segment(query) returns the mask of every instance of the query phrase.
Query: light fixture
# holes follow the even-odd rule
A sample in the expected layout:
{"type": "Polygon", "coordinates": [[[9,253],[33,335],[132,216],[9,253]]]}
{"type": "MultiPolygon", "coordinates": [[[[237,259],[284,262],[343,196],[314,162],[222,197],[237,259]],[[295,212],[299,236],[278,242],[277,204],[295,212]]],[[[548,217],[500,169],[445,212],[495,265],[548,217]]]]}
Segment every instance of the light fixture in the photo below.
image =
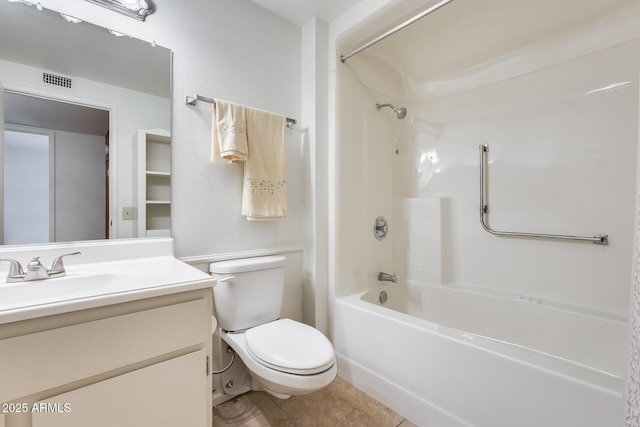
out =
{"type": "Polygon", "coordinates": [[[139,20],[144,21],[147,16],[154,12],[153,4],[148,0],[84,0],[89,2],[109,9],[139,20]]]}
{"type": "Polygon", "coordinates": [[[125,7],[130,10],[136,11],[140,9],[143,4],[146,6],[146,2],[137,0],[120,0],[120,3],[125,7]]]}

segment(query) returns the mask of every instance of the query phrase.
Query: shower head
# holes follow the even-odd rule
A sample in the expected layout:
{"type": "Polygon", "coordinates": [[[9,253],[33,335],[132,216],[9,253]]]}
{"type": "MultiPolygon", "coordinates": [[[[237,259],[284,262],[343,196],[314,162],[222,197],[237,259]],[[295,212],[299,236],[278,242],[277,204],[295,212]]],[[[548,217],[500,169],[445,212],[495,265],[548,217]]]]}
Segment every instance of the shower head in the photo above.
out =
{"type": "Polygon", "coordinates": [[[396,107],[393,105],[388,103],[384,104],[382,104],[376,103],[376,108],[378,111],[382,108],[384,107],[388,107],[392,109],[397,115],[398,119],[403,119],[405,118],[407,113],[407,109],[404,107],[396,107]]]}

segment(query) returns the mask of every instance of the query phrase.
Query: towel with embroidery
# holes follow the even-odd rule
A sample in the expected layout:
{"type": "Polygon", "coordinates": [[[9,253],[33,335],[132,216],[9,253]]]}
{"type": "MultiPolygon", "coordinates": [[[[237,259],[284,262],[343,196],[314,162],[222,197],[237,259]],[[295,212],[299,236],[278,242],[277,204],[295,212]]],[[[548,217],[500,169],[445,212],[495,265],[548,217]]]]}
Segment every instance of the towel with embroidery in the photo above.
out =
{"type": "Polygon", "coordinates": [[[284,142],[284,135],[285,117],[273,113],[246,107],[247,136],[249,155],[244,165],[244,174],[242,204],[242,213],[251,221],[274,221],[286,219],[287,213],[286,156],[284,142]]]}
{"type": "Polygon", "coordinates": [[[249,157],[246,127],[246,107],[225,101],[217,100],[213,103],[212,136],[212,143],[211,160],[221,160],[229,162],[235,162],[244,161],[249,157]]]}

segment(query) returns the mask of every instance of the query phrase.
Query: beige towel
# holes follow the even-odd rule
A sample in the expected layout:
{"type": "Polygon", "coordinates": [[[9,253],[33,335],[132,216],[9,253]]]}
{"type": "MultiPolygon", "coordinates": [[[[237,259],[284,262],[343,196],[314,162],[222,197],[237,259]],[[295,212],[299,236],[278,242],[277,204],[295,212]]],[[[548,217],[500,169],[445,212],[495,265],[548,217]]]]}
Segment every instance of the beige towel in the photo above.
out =
{"type": "Polygon", "coordinates": [[[247,135],[249,150],[249,158],[245,161],[242,204],[242,214],[252,221],[273,221],[286,219],[287,213],[286,166],[285,160],[284,133],[285,117],[265,111],[250,108],[246,108],[247,126],[247,135]]]}
{"type": "Polygon", "coordinates": [[[211,160],[224,160],[230,162],[245,161],[248,157],[248,148],[246,126],[246,110],[244,106],[239,105],[224,101],[218,100],[213,104],[212,135],[212,149],[211,160]]]}

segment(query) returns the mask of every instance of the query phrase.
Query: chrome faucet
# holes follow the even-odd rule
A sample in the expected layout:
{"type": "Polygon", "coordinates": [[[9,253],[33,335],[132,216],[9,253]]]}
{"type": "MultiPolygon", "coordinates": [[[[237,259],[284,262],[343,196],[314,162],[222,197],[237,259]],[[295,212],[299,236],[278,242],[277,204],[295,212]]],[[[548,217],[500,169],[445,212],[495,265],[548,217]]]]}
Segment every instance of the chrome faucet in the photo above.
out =
{"type": "Polygon", "coordinates": [[[378,275],[378,280],[381,281],[386,281],[394,283],[397,283],[397,279],[396,274],[389,274],[382,272],[381,271],[378,275]]]}
{"type": "Polygon", "coordinates": [[[6,282],[11,283],[28,281],[41,280],[51,278],[62,277],[66,275],[66,271],[63,262],[63,257],[70,255],[76,255],[81,253],[79,252],[75,252],[73,253],[65,254],[61,255],[54,259],[51,269],[48,269],[40,263],[39,257],[35,257],[28,263],[26,273],[18,261],[11,259],[0,259],[0,261],[7,261],[11,263],[6,282]]]}

